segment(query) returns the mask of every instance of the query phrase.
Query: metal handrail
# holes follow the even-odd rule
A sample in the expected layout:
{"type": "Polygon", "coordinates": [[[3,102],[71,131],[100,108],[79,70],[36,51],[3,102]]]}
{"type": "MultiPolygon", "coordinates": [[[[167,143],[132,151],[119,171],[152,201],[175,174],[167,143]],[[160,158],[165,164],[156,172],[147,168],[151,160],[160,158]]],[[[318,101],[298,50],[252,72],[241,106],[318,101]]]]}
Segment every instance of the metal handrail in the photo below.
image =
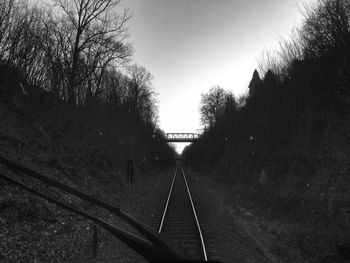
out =
{"type": "Polygon", "coordinates": [[[0,163],[5,165],[14,172],[21,172],[46,183],[76,196],[84,200],[92,203],[111,212],[126,222],[137,230],[142,235],[148,240],[145,240],[133,234],[119,228],[99,218],[90,215],[62,201],[58,200],[31,188],[7,176],[0,174],[0,177],[37,195],[62,207],[80,215],[96,223],[118,238],[132,249],[149,261],[173,260],[174,261],[185,260],[185,256],[175,251],[161,235],[155,232],[149,227],[123,210],[119,207],[110,205],[81,191],[68,186],[36,172],[32,170],[0,156],[0,163]]]}

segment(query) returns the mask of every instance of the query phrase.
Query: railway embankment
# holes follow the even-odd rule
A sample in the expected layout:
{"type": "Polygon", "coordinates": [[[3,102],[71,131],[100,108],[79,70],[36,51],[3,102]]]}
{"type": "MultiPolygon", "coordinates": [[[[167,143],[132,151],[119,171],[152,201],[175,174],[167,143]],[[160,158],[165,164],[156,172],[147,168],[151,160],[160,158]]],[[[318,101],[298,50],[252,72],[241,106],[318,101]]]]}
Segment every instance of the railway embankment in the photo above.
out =
{"type": "MultiPolygon", "coordinates": [[[[132,210],[129,200],[130,193],[126,178],[126,161],[134,155],[134,178],[146,177],[154,171],[147,149],[146,143],[134,145],[130,148],[130,144],[120,143],[129,141],[129,136],[137,136],[138,132],[145,134],[145,127],[134,130],[131,123],[126,121],[122,127],[107,120],[95,121],[77,108],[71,113],[65,105],[55,105],[48,94],[44,92],[34,95],[22,94],[20,89],[13,89],[11,95],[1,92],[0,103],[0,155],[72,187],[82,190],[111,204],[116,204],[128,211],[132,210]],[[144,162],[135,152],[146,154],[144,162]],[[134,133],[123,134],[127,129],[133,129],[134,133]]],[[[0,184],[0,262],[108,262],[112,261],[129,262],[143,261],[139,256],[109,234],[98,228],[97,256],[94,255],[94,223],[66,211],[2,180],[0,184]]],[[[78,198],[63,193],[23,175],[16,175],[0,164],[0,172],[13,177],[33,187],[97,216],[101,217],[123,228],[129,229],[125,224],[111,215],[94,207],[78,198]]],[[[6,79],[0,78],[0,86],[8,85],[9,89],[19,85],[15,77],[8,74],[6,79]]]]}

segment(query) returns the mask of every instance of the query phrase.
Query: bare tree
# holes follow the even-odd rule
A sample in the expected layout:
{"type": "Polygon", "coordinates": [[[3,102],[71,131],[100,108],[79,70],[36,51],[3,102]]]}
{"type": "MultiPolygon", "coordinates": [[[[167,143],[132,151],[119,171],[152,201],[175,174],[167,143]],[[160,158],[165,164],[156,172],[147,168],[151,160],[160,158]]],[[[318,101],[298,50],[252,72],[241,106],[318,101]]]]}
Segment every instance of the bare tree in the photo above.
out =
{"type": "Polygon", "coordinates": [[[302,39],[306,44],[305,52],[309,56],[320,56],[328,52],[333,49],[342,50],[347,49],[350,44],[350,3],[346,0],[322,0],[315,6],[309,6],[305,13],[306,20],[300,34],[302,39]]]}
{"type": "Polygon", "coordinates": [[[17,68],[25,76],[28,83],[36,85],[42,85],[45,81],[46,68],[43,63],[44,51],[41,44],[42,38],[41,32],[42,24],[42,18],[44,14],[43,10],[35,6],[29,6],[26,2],[11,0],[5,0],[0,3],[0,61],[17,68]]]}
{"type": "Polygon", "coordinates": [[[43,44],[45,51],[45,55],[46,63],[49,72],[48,77],[53,94],[58,98],[65,100],[68,96],[66,90],[67,82],[68,70],[70,66],[70,53],[68,47],[72,45],[71,41],[72,37],[71,36],[72,32],[71,28],[67,24],[65,20],[57,20],[52,16],[51,12],[48,12],[46,20],[44,24],[43,37],[43,44]]]}
{"type": "Polygon", "coordinates": [[[0,59],[3,60],[5,59],[5,54],[7,51],[9,46],[11,26],[12,21],[14,12],[15,5],[15,1],[13,0],[4,0],[0,2],[0,59]]]}
{"type": "Polygon", "coordinates": [[[152,87],[152,81],[153,77],[152,74],[147,71],[144,67],[134,64],[129,69],[130,80],[129,87],[129,110],[133,110],[139,116],[144,120],[151,121],[154,117],[156,103],[154,97],[154,93],[152,87]]]}
{"type": "Polygon", "coordinates": [[[275,50],[269,49],[264,49],[260,54],[257,59],[258,63],[258,69],[260,76],[264,76],[268,70],[272,70],[272,71],[277,73],[278,74],[282,71],[283,65],[282,60],[279,53],[275,50]]]}
{"type": "Polygon", "coordinates": [[[95,82],[95,88],[94,93],[100,86],[101,80],[106,68],[113,63],[125,61],[131,54],[132,50],[129,44],[124,43],[127,36],[127,32],[126,23],[130,17],[128,10],[124,10],[121,16],[114,12],[122,0],[108,0],[104,1],[96,0],[55,0],[57,6],[63,14],[61,20],[63,20],[62,26],[67,27],[72,30],[68,34],[69,39],[68,44],[69,58],[67,72],[68,102],[76,105],[77,87],[86,81],[95,82]]]}
{"type": "Polygon", "coordinates": [[[201,121],[203,125],[206,125],[213,126],[217,121],[224,111],[227,100],[227,93],[224,89],[219,86],[213,86],[208,93],[204,94],[201,94],[201,101],[200,105],[201,121]]]}

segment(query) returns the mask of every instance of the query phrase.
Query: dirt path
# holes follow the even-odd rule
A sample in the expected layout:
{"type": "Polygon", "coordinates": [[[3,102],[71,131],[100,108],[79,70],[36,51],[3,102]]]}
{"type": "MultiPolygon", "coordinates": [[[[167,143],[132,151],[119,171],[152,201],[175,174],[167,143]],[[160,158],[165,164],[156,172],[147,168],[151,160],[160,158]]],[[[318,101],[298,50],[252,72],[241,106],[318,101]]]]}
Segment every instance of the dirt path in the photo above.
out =
{"type": "Polygon", "coordinates": [[[209,177],[187,169],[187,175],[191,180],[192,191],[197,199],[198,207],[202,220],[210,223],[209,231],[214,235],[221,260],[224,262],[267,262],[272,263],[295,262],[305,262],[299,257],[297,252],[292,250],[285,245],[275,236],[259,227],[259,219],[246,209],[234,207],[230,202],[229,189],[218,184],[209,177]]]}

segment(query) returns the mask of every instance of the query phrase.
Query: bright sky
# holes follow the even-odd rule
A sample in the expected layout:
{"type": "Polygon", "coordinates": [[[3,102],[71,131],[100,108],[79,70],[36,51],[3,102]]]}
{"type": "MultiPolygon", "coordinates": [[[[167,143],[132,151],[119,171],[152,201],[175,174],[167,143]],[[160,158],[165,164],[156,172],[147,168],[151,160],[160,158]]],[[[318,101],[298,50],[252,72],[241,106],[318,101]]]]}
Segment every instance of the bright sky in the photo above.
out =
{"type": "MultiPolygon", "coordinates": [[[[304,3],[309,3],[313,0],[122,0],[122,8],[129,8],[133,16],[129,23],[130,40],[135,48],[134,61],[147,68],[154,76],[153,85],[158,94],[159,108],[159,127],[166,132],[200,132],[201,127],[199,109],[201,93],[206,93],[213,85],[218,85],[238,95],[246,92],[254,70],[257,66],[257,59],[262,51],[278,46],[280,38],[288,38],[293,28],[301,24],[304,3]]],[[[186,144],[176,144],[176,150],[180,153],[186,144]]],[[[50,0],[29,0],[34,1],[50,3],[50,0]]]]}
{"type": "MultiPolygon", "coordinates": [[[[294,27],[301,23],[303,4],[304,0],[135,0],[124,0],[122,4],[132,10],[133,18],[129,21],[130,39],[135,49],[134,59],[139,64],[147,68],[154,76],[153,84],[158,93],[160,126],[165,132],[196,132],[201,128],[199,111],[200,95],[206,92],[214,85],[218,85],[233,92],[238,95],[246,92],[254,70],[257,66],[257,59],[262,51],[278,45],[279,39],[288,37],[294,27]]],[[[175,146],[179,152],[186,145],[180,144],[175,146]]]]}

